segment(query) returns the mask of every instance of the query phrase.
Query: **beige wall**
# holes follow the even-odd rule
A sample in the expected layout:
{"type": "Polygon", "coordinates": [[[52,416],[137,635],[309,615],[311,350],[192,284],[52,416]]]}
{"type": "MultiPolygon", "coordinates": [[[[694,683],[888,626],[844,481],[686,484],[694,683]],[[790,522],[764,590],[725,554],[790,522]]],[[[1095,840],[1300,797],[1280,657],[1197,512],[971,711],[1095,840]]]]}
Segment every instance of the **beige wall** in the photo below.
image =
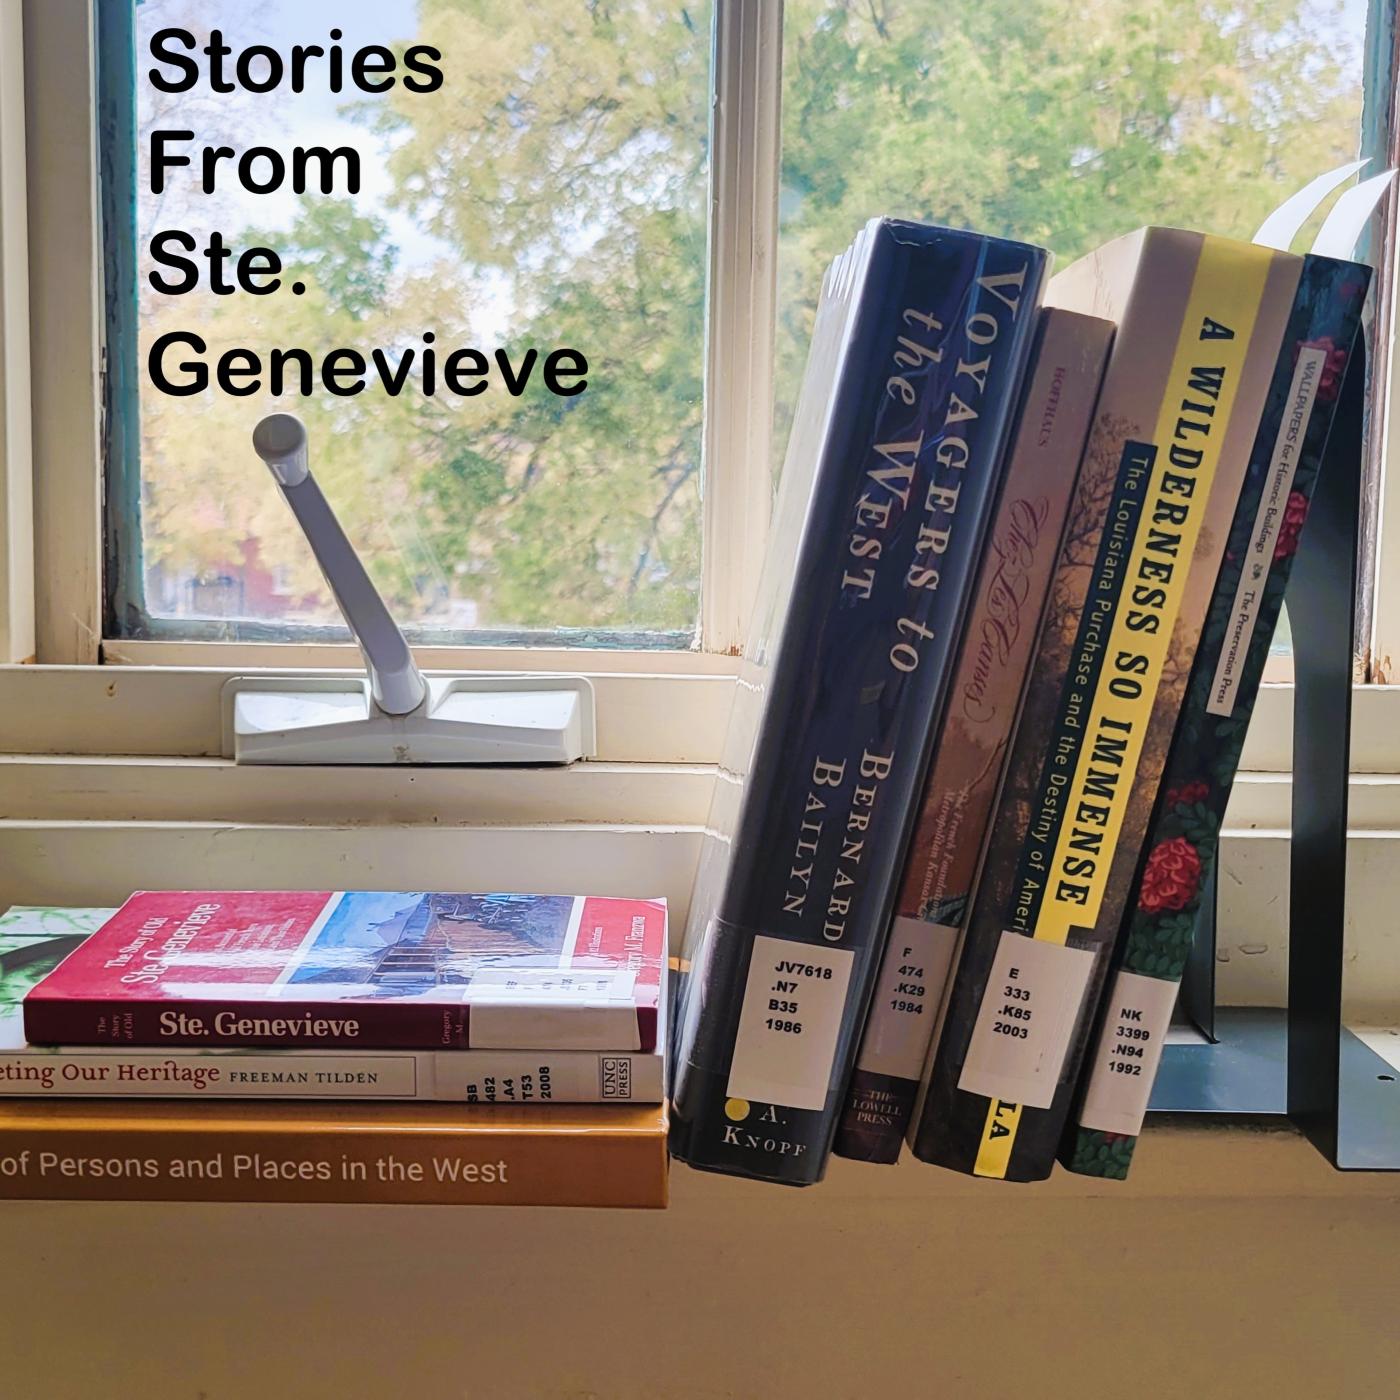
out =
{"type": "Polygon", "coordinates": [[[473,1209],[0,1205],[0,1396],[16,1400],[352,1400],[418,1396],[439,1400],[606,1400],[906,1396],[959,1400],[1109,1396],[1364,1397],[1396,1395],[1400,1350],[1400,1178],[1338,1176],[1289,1132],[1158,1130],[1126,1188],[1059,1178],[1043,1188],[972,1182],[909,1164],[893,1172],[839,1163],[820,1189],[765,1189],[676,1169],[672,1210],[658,1214],[473,1209]]]}

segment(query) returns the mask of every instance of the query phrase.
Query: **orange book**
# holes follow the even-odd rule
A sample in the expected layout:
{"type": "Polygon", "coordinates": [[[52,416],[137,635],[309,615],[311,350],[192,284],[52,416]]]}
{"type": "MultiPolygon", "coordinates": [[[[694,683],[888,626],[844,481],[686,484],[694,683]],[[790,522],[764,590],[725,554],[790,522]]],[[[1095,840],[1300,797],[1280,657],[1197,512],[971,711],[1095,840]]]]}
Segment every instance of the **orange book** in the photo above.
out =
{"type": "Polygon", "coordinates": [[[198,1110],[172,1101],[0,1100],[0,1199],[537,1205],[661,1208],[667,1203],[667,1112],[662,1105],[557,1105],[518,1107],[407,1103],[199,1103],[198,1110]]]}

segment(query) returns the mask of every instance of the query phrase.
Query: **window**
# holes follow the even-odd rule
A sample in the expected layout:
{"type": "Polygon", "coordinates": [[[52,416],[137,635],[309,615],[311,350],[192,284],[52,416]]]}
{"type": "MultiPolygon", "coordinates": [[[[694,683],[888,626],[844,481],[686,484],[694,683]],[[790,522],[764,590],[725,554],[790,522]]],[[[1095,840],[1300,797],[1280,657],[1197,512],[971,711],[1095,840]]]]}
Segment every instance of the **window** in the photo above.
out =
{"type": "MultiPolygon", "coordinates": [[[[589,354],[592,382],[577,402],[491,388],[475,399],[376,389],[343,401],[322,390],[296,404],[311,420],[320,471],[395,608],[426,639],[531,631],[583,640],[686,646],[695,636],[699,596],[708,17],[701,7],[461,6],[438,0],[251,6],[234,0],[149,0],[134,10],[135,90],[108,94],[134,144],[134,240],[119,218],[107,230],[107,258],[137,258],[135,321],[114,309],[111,353],[138,356],[136,422],[111,468],[109,616],[125,636],[308,636],[335,623],[335,609],[286,512],[248,459],[246,426],[273,396],[172,398],[153,389],[144,362],[161,337],[196,324],[208,349],[196,358],[181,340],[159,358],[180,383],[228,347],[387,346],[395,366],[434,341],[518,353],[567,341],[589,354]],[[177,21],[240,49],[311,42],[432,44],[449,57],[438,92],[334,95],[313,78],[304,90],[214,97],[207,77],[185,94],[162,94],[147,77],[150,37],[177,21]],[[253,182],[271,183],[273,158],[297,145],[356,148],[364,165],[358,193],[248,193],[221,164],[212,195],[198,191],[195,167],[170,171],[161,195],[151,193],[151,134],[189,128],[191,155],[221,145],[249,160],[253,182]],[[278,249],[307,297],[157,293],[150,239],[168,228],[278,249]]],[[[1119,0],[1103,12],[1036,4],[1013,11],[933,0],[863,6],[815,0],[787,7],[775,439],[785,438],[821,267],[873,211],[909,213],[1043,240],[1068,259],[1137,220],[1196,223],[1246,237],[1282,193],[1357,149],[1365,17],[1354,3],[1328,13],[1287,0],[1236,8],[1119,0]]],[[[105,51],[133,39],[122,4],[101,7],[105,51]]],[[[271,69],[261,54],[249,66],[256,83],[271,69]]],[[[103,85],[129,77],[107,66],[103,85]]]]}
{"type": "MultiPolygon", "coordinates": [[[[248,425],[274,399],[153,394],[145,357],[163,331],[194,328],[209,349],[171,357],[211,362],[226,347],[385,350],[392,369],[432,331],[439,350],[576,346],[590,358],[589,389],[575,400],[492,388],[475,399],[405,392],[279,399],[310,418],[319,473],[384,589],[421,643],[621,647],[639,669],[719,663],[739,646],[765,534],[772,465],[780,460],[822,264],[866,216],[884,210],[1013,232],[1050,244],[1062,261],[1145,219],[1197,223],[1245,235],[1282,196],[1358,149],[1381,156],[1391,125],[1393,34],[1358,0],[1115,0],[1079,10],[1046,0],[1005,9],[964,0],[796,0],[768,3],[459,3],[455,0],[123,1],[97,6],[102,122],[106,529],[99,605],[96,536],[65,528],[76,508],[71,481],[38,511],[40,656],[91,660],[104,634],[110,659],[150,661],[159,653],[224,665],[241,642],[334,640],[334,613],[288,514],[245,447],[248,425]],[[188,94],[155,93],[147,79],[149,34],[171,22],[223,33],[232,48],[338,41],[345,52],[385,39],[441,46],[447,81],[438,93],[328,94],[323,83],[211,101],[206,81],[188,94]],[[247,194],[221,163],[216,194],[191,199],[193,170],[174,167],[163,195],[149,195],[150,129],[180,126],[197,134],[177,150],[355,146],[363,160],[360,192],[247,194]],[[150,236],[165,227],[222,232],[235,250],[265,235],[307,294],[158,296],[148,285],[150,236]]],[[[35,427],[50,457],[78,465],[57,403],[40,404],[35,427]]],[[[35,194],[57,239],[83,235],[52,175],[35,194]]],[[[77,292],[40,276],[40,322],[71,327],[77,292]]],[[[62,7],[34,6],[35,26],[75,24],[62,7]]],[[[1393,245],[1377,243],[1384,314],[1393,245]]],[[[74,134],[73,114],[54,111],[45,122],[74,134]]],[[[301,648],[307,663],[345,656],[301,648]]]]}
{"type": "MultiPolygon", "coordinates": [[[[1051,2],[998,7],[975,0],[875,0],[870,5],[810,0],[788,4],[785,51],[776,436],[785,440],[803,365],[821,267],[872,212],[889,212],[1028,239],[1053,249],[1059,267],[1140,223],[1196,227],[1248,240],[1268,212],[1315,174],[1354,158],[1360,142],[1365,6],[1277,0],[1242,4],[1121,0],[1079,8],[1051,2]],[[836,157],[840,150],[860,150],[858,163],[836,157]]],[[[1286,616],[1275,649],[1289,650],[1286,616]]]]}
{"type": "MultiPolygon", "coordinates": [[[[452,4],[450,0],[301,0],[295,5],[226,0],[148,0],[99,6],[101,59],[135,48],[135,65],[100,62],[104,99],[117,118],[104,138],[135,147],[104,160],[109,179],[134,175],[134,192],[108,202],[109,285],[134,286],[135,305],[109,300],[109,355],[130,364],[108,413],[131,423],[109,464],[110,619],[123,636],[247,638],[326,635],[340,616],[292,518],[247,445],[252,423],[277,406],[307,419],[317,475],[398,616],[428,641],[552,635],[612,644],[690,646],[698,620],[710,13],[707,5],[452,4]],[[238,256],[254,246],[275,249],[286,269],[279,291],[228,294],[238,256]],[[399,81],[368,96],[348,78],[357,51],[388,44],[400,55],[399,81]],[[547,393],[540,368],[554,349],[579,351],[587,361],[585,392],[547,393]],[[211,379],[220,356],[241,349],[235,391],[171,396],[153,378],[185,391],[211,379]],[[369,374],[366,392],[337,398],[320,376],[322,358],[342,346],[342,387],[369,374]],[[288,67],[293,45],[318,45],[297,93],[288,67]],[[463,391],[448,392],[449,355],[470,346],[463,391]],[[232,251],[217,273],[203,255],[213,237],[232,251]],[[439,88],[403,62],[431,63],[438,51],[439,88]],[[376,379],[373,346],[388,377],[407,376],[396,393],[376,379]],[[216,55],[238,90],[214,91],[216,55]],[[171,94],[183,66],[199,69],[198,83],[171,94]],[[167,34],[177,24],[199,41],[194,52],[167,34]],[[336,46],[347,75],[330,91],[336,46]]],[[[377,49],[375,73],[393,60],[377,49]]]]}

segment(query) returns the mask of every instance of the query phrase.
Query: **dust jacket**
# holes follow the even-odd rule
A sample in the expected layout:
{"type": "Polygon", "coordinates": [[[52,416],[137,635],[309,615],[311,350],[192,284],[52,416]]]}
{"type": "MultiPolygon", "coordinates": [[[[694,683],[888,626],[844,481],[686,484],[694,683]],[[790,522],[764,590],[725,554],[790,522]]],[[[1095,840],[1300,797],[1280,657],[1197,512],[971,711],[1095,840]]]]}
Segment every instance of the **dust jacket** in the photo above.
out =
{"type": "Polygon", "coordinates": [[[183,892],[139,892],[24,996],[24,1033],[30,1043],[68,1045],[475,1049],[652,1050],[656,1045],[667,919],[665,901],[572,896],[414,892],[183,892]]]}
{"type": "Polygon", "coordinates": [[[821,1178],[888,924],[905,845],[996,497],[1013,411],[1032,340],[1048,255],[1030,245],[884,218],[871,222],[828,272],[781,483],[775,521],[692,901],[682,962],[673,1073],[672,1153],[692,1166],[798,1186],[821,1178]]]}
{"type": "Polygon", "coordinates": [[[1043,612],[1113,332],[1111,322],[1052,307],[1044,311],[1000,498],[988,539],[948,704],[927,776],[881,965],[834,1144],[835,1154],[866,1162],[897,1162],[948,985],[1043,612]]]}
{"type": "Polygon", "coordinates": [[[1128,904],[1128,910],[1071,1123],[1060,1151],[1062,1164],[1082,1175],[1126,1179],[1201,908],[1201,896],[1218,854],[1220,829],[1333,421],[1372,275],[1369,266],[1311,255],[1305,257],[1297,294],[1226,549],[1128,904]]]}

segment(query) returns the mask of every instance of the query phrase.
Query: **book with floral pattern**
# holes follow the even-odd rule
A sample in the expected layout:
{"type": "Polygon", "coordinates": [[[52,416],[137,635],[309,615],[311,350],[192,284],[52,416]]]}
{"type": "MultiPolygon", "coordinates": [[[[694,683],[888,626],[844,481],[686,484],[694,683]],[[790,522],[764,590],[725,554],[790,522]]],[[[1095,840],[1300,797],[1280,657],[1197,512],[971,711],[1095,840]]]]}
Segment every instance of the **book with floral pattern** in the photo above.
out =
{"type": "Polygon", "coordinates": [[[1061,1149],[1061,1161],[1077,1173],[1122,1180],[1128,1173],[1181,977],[1186,966],[1209,874],[1217,857],[1220,828],[1331,427],[1370,280],[1370,268],[1354,263],[1309,255],[1305,260],[1292,313],[1255,444],[1137,872],[1077,1104],[1061,1149]]]}

